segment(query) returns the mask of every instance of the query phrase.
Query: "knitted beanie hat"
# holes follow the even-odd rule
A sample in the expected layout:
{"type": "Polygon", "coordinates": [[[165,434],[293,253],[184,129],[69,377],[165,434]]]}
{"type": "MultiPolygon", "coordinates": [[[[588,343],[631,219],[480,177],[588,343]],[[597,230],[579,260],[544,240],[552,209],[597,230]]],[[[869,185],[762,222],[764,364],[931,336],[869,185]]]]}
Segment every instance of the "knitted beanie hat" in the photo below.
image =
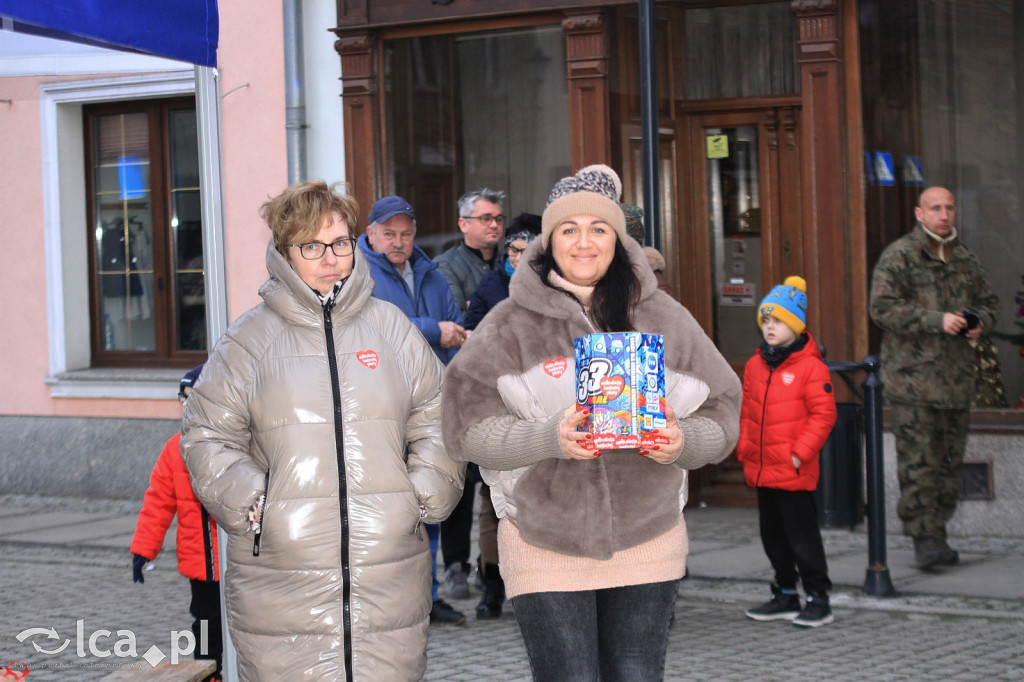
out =
{"type": "Polygon", "coordinates": [[[644,213],[643,209],[635,205],[624,203],[619,204],[622,209],[626,220],[626,231],[629,236],[633,238],[643,246],[646,236],[646,230],[644,224],[644,213]]]}
{"type": "Polygon", "coordinates": [[[556,183],[550,194],[542,218],[541,244],[547,248],[553,228],[567,218],[576,215],[594,215],[607,222],[616,232],[621,243],[626,241],[625,216],[619,203],[622,188],[620,179],[616,172],[606,165],[592,165],[579,170],[575,175],[563,178],[556,183]]]}
{"type": "Polygon", "coordinates": [[[786,278],[783,284],[775,286],[763,300],[758,309],[758,326],[762,325],[765,317],[774,316],[783,322],[798,335],[802,334],[806,327],[807,297],[805,280],[798,276],[791,276],[786,278]]]}

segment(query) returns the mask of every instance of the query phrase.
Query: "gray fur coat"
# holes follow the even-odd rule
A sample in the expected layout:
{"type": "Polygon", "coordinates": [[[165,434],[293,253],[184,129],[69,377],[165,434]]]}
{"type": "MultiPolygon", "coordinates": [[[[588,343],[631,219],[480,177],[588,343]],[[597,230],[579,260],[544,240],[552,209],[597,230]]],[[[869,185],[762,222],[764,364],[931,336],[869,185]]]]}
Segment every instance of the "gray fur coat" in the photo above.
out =
{"type": "Polygon", "coordinates": [[[595,330],[577,298],[544,284],[530,263],[540,252],[541,240],[535,240],[528,248],[510,283],[510,297],[492,309],[447,369],[442,406],[444,440],[451,458],[479,464],[499,516],[513,522],[526,542],[545,549],[600,559],[660,536],[678,524],[686,494],[686,470],[723,460],[734,448],[738,435],[741,381],[684,306],[661,291],[640,247],[630,239],[626,247],[643,289],[632,318],[637,331],[664,335],[667,400],[674,408],[684,435],[684,450],[673,465],[660,464],[637,454],[636,450],[609,451],[594,460],[578,461],[567,458],[558,447],[557,428],[563,412],[575,402],[574,337],[603,330],[595,330]]]}

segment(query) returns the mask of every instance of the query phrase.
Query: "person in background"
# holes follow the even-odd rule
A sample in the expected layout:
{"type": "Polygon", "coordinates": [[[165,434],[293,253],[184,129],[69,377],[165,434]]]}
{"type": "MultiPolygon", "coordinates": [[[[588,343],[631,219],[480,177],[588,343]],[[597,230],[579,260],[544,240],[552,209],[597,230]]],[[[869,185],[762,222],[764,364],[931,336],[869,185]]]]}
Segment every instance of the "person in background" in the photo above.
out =
{"type": "Polygon", "coordinates": [[[742,463],[747,484],[757,490],[761,541],[775,573],[769,602],[746,611],[746,616],[757,621],[789,620],[802,627],[818,627],[834,621],[828,596],[831,586],[814,495],[819,479],[819,454],[829,437],[836,421],[836,407],[830,371],[823,361],[817,344],[806,329],[807,300],[805,279],[794,276],[772,289],[758,307],[758,322],[765,340],[745,365],[737,459],[742,463]],[[799,577],[806,593],[806,602],[802,607],[796,584],[799,577]]]}
{"type": "Polygon", "coordinates": [[[539,235],[541,230],[541,215],[529,213],[520,213],[510,224],[506,232],[505,243],[505,253],[500,267],[487,273],[480,281],[470,301],[465,318],[466,329],[473,330],[488,312],[498,303],[508,297],[510,280],[529,242],[539,235]]]}
{"type": "MultiPolygon", "coordinates": [[[[493,307],[508,297],[511,277],[521,260],[521,256],[530,242],[541,233],[541,215],[522,213],[513,220],[506,232],[504,266],[487,273],[481,280],[470,302],[466,317],[467,329],[474,329],[493,307]]],[[[482,592],[476,611],[478,619],[492,619],[501,617],[505,596],[505,588],[500,572],[497,538],[498,519],[491,500],[490,489],[486,484],[480,487],[480,510],[478,514],[478,541],[480,552],[478,559],[478,574],[481,580],[482,592]]],[[[471,469],[478,471],[474,464],[471,469]]]]}
{"type": "MultiPolygon", "coordinates": [[[[499,267],[501,261],[499,249],[503,236],[506,217],[503,213],[504,192],[485,188],[464,194],[458,201],[459,217],[458,224],[463,236],[463,243],[443,253],[435,259],[451,290],[453,297],[463,313],[467,311],[469,301],[483,276],[499,267]]],[[[465,599],[470,597],[469,582],[475,484],[471,474],[467,479],[463,495],[458,505],[441,527],[441,544],[445,570],[445,586],[448,596],[457,599],[465,599]]]]}
{"type": "Polygon", "coordinates": [[[443,366],[415,325],[392,304],[373,298],[369,266],[356,247],[357,203],[338,186],[315,181],[293,185],[264,203],[259,212],[273,233],[265,254],[269,280],[260,288],[261,304],[241,315],[218,341],[184,410],[182,450],[197,496],[231,538],[225,576],[226,611],[241,680],[276,680],[308,678],[412,681],[424,678],[430,608],[430,549],[423,523],[438,523],[448,515],[461,495],[464,467],[449,458],[440,437],[439,407],[443,366]]]}
{"type": "MultiPolygon", "coordinates": [[[[435,264],[415,243],[417,227],[414,209],[403,197],[388,196],[375,201],[369,212],[367,231],[358,239],[358,246],[368,262],[374,283],[373,296],[396,305],[423,334],[442,363],[447,364],[465,340],[467,331],[462,327],[462,316],[452,297],[447,283],[435,264]]],[[[436,566],[440,532],[440,524],[426,524],[432,556],[432,605],[429,622],[440,624],[464,624],[466,616],[439,597],[436,566]]]]}
{"type": "Polygon", "coordinates": [[[658,288],[675,298],[674,293],[665,276],[666,262],[662,253],[652,246],[646,246],[646,228],[644,224],[644,212],[642,208],[631,204],[624,203],[620,204],[626,219],[626,233],[632,237],[642,246],[648,262],[658,282],[658,288]]]}
{"type": "Polygon", "coordinates": [[[523,636],[535,680],[662,680],[670,621],[687,552],[687,533],[682,511],[687,488],[687,471],[726,458],[737,440],[741,386],[736,374],[687,310],[660,290],[638,244],[627,236],[620,202],[621,182],[611,167],[589,166],[555,184],[542,217],[542,236],[530,243],[510,284],[510,297],[488,313],[447,369],[443,399],[443,437],[452,458],[478,463],[499,517],[498,539],[501,572],[523,636]],[[577,412],[573,338],[587,333],[632,331],[664,335],[668,424],[657,432],[665,443],[644,449],[600,451],[588,446],[588,434],[575,430],[587,413],[577,412]]]}
{"type": "MultiPolygon", "coordinates": [[[[144,584],[144,566],[156,559],[162,549],[166,534],[176,515],[178,519],[175,551],[177,556],[179,573],[190,580],[191,596],[189,610],[194,619],[192,630],[196,641],[195,655],[197,659],[214,659],[217,667],[210,680],[220,679],[223,643],[221,625],[217,531],[216,524],[195,496],[180,450],[181,433],[177,433],[166,442],[151,473],[149,486],[145,493],[130,548],[134,582],[144,584]]],[[[201,373],[203,364],[186,372],[179,383],[178,404],[184,405],[201,373]]]]}
{"type": "Polygon", "coordinates": [[[675,297],[674,293],[665,275],[666,261],[661,252],[652,246],[644,246],[643,250],[649,264],[658,282],[658,288],[671,296],[675,297]]]}
{"type": "Polygon", "coordinates": [[[359,237],[358,244],[370,267],[371,276],[375,284],[373,296],[389,302],[399,307],[423,334],[440,360],[446,365],[466,338],[460,310],[452,297],[447,282],[435,263],[415,243],[417,228],[415,213],[412,206],[402,197],[388,196],[377,200],[371,208],[368,218],[369,224],[364,234],[359,237]]]}
{"type": "Polygon", "coordinates": [[[956,205],[952,192],[939,186],[924,189],[915,208],[916,227],[884,250],[873,272],[869,307],[871,319],[883,330],[880,373],[897,451],[897,470],[900,493],[897,510],[905,534],[913,538],[916,564],[921,570],[956,564],[960,555],[947,544],[947,524],[956,511],[961,489],[971,401],[975,393],[975,350],[973,346],[984,330],[995,328],[998,299],[978,258],[961,240],[955,227],[956,205]]]}

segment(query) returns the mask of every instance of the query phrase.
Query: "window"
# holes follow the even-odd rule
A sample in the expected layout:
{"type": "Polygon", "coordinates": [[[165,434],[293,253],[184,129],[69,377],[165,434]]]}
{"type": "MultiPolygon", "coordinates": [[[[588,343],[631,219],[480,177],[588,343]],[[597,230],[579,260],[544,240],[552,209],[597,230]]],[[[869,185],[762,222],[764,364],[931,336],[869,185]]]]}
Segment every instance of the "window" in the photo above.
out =
{"type": "Polygon", "coordinates": [[[91,363],[94,367],[162,367],[195,365],[205,359],[206,335],[201,216],[199,194],[199,160],[194,99],[190,97],[87,105],[84,109],[88,230],[91,363]]]}
{"type": "Polygon", "coordinates": [[[419,215],[417,242],[432,257],[461,242],[455,199],[467,191],[488,187],[508,193],[503,211],[511,217],[523,211],[540,213],[552,185],[570,172],[570,150],[568,87],[565,75],[565,37],[560,25],[490,32],[413,37],[386,41],[384,46],[385,100],[385,187],[409,200],[419,215]]]}

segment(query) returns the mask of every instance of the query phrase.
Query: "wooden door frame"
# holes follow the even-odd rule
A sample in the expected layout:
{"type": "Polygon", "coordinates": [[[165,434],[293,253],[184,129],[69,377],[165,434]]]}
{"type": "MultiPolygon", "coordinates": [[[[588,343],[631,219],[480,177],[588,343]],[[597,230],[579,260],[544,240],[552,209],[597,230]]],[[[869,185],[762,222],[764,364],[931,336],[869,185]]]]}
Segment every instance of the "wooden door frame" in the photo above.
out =
{"type": "Polygon", "coordinates": [[[797,271],[803,266],[799,235],[801,206],[799,112],[800,96],[707,101],[687,105],[681,118],[677,121],[682,148],[678,158],[680,228],[673,241],[674,286],[697,320],[709,334],[713,331],[713,292],[708,288],[712,278],[710,263],[704,256],[710,252],[710,236],[705,228],[708,209],[706,185],[702,180],[705,172],[704,129],[713,118],[715,127],[755,126],[758,130],[759,171],[761,182],[762,287],[797,271]],[[787,184],[796,200],[784,202],[776,201],[787,184]],[[789,240],[789,254],[787,262],[785,242],[789,240]]]}
{"type": "MultiPolygon", "coordinates": [[[[676,286],[682,300],[709,335],[714,337],[714,275],[709,257],[712,237],[708,229],[709,208],[706,172],[705,127],[731,128],[749,126],[757,128],[760,200],[761,280],[756,283],[760,294],[787,275],[802,273],[804,255],[801,213],[803,199],[800,158],[800,96],[693,103],[686,107],[677,124],[681,149],[678,166],[680,226],[673,242],[675,263],[676,286]]],[[[694,501],[729,506],[757,506],[754,491],[745,484],[741,465],[733,457],[718,465],[705,467],[690,477],[690,494],[694,501]]],[[[741,374],[743,365],[733,364],[734,369],[741,374]]]]}

